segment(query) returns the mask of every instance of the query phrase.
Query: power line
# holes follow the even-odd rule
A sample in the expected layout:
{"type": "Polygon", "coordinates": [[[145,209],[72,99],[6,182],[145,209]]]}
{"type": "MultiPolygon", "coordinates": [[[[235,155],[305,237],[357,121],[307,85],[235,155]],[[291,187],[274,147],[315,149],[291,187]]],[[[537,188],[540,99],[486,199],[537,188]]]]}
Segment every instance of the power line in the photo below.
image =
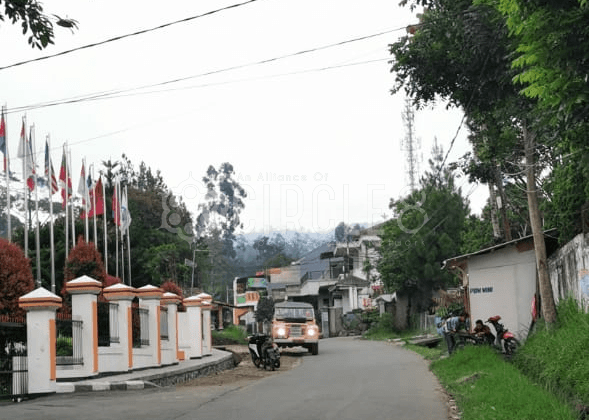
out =
{"type": "Polygon", "coordinates": [[[135,90],[139,90],[143,88],[134,88],[126,90],[103,92],[92,94],[86,97],[82,95],[68,99],[59,100],[10,109],[7,114],[30,111],[31,110],[68,104],[120,98],[169,92],[181,90],[186,90],[244,82],[259,80],[265,80],[275,78],[330,70],[361,65],[379,62],[388,61],[389,58],[376,59],[330,66],[302,70],[255,77],[215,82],[196,85],[173,88],[131,93],[135,90]]]}
{"type": "Polygon", "coordinates": [[[222,73],[254,66],[261,65],[293,57],[307,54],[373,38],[402,30],[405,30],[405,26],[386,30],[341,41],[316,47],[300,50],[295,52],[253,62],[231,66],[194,75],[171,79],[160,82],[129,88],[99,92],[92,93],[84,95],[78,95],[73,97],[60,100],[18,107],[10,109],[7,113],[24,112],[28,110],[37,109],[64,103],[73,103],[97,99],[111,95],[115,95],[134,91],[177,83],[193,79],[222,73]]]}
{"type": "Polygon", "coordinates": [[[224,11],[246,5],[257,1],[259,0],[248,0],[241,3],[237,3],[207,12],[159,25],[158,26],[118,36],[98,42],[88,44],[68,50],[53,54],[11,64],[6,66],[0,67],[0,70],[11,68],[34,62],[45,60],[85,49],[87,49],[127,38],[151,32],[175,25],[215,14],[219,12],[224,11]]]}

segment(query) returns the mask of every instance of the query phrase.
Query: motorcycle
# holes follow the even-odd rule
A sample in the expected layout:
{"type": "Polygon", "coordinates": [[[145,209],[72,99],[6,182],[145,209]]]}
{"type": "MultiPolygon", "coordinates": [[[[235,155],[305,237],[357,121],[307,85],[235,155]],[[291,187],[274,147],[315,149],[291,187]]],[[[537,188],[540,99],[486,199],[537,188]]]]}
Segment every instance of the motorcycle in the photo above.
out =
{"type": "Polygon", "coordinates": [[[280,355],[278,347],[271,339],[271,337],[265,334],[255,334],[249,338],[248,346],[252,359],[252,361],[256,367],[262,367],[265,369],[269,367],[272,371],[280,367],[280,355]]]}
{"type": "Polygon", "coordinates": [[[485,322],[492,324],[496,331],[496,341],[500,348],[504,350],[505,354],[510,356],[514,354],[519,344],[513,333],[508,331],[503,324],[499,322],[502,318],[498,315],[491,317],[485,322]]]}

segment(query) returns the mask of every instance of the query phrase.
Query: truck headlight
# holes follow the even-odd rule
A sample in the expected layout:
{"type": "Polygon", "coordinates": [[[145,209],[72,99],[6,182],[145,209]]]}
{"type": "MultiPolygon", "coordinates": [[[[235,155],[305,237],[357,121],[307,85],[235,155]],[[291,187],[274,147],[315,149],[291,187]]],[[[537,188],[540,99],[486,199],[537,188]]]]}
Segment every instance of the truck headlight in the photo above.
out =
{"type": "Polygon", "coordinates": [[[279,327],[277,330],[277,334],[280,336],[286,336],[286,331],[284,327],[279,327]]]}
{"type": "Polygon", "coordinates": [[[315,336],[316,334],[316,329],[314,328],[310,328],[307,330],[307,334],[310,336],[315,336]]]}

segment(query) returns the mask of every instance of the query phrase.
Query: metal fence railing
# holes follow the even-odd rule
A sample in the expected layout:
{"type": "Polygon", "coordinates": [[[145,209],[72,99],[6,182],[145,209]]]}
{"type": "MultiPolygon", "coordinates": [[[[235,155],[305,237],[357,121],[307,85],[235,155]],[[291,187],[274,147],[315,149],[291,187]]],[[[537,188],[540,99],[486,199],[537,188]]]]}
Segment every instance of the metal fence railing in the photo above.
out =
{"type": "Polygon", "coordinates": [[[137,307],[132,305],[132,329],[133,347],[138,348],[142,346],[149,346],[149,309],[137,307]]]}
{"type": "Polygon", "coordinates": [[[79,365],[83,364],[82,342],[83,338],[82,335],[83,321],[70,319],[60,315],[56,321],[56,365],[79,365]]]}
{"type": "Polygon", "coordinates": [[[160,307],[160,336],[161,340],[168,340],[169,338],[168,323],[168,311],[167,307],[160,307]]]}
{"type": "Polygon", "coordinates": [[[119,343],[118,309],[118,303],[112,302],[98,302],[97,310],[98,324],[98,345],[108,347],[112,343],[119,343]]]}
{"type": "Polygon", "coordinates": [[[28,393],[27,347],[27,330],[26,323],[24,318],[5,315],[0,315],[0,400],[7,398],[18,400],[28,393]]]}

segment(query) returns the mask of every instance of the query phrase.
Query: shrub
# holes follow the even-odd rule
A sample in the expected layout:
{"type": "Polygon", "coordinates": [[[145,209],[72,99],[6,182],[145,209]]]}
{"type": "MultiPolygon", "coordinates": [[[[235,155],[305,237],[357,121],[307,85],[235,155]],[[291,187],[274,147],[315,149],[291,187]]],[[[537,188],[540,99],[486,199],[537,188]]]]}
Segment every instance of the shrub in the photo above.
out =
{"type": "Polygon", "coordinates": [[[24,251],[14,244],[0,238],[0,314],[6,313],[13,315],[20,315],[25,313],[18,306],[18,299],[22,296],[32,291],[35,288],[30,260],[25,256],[24,251]]]}
{"type": "Polygon", "coordinates": [[[160,288],[166,292],[173,293],[183,298],[183,292],[181,288],[174,282],[172,280],[168,280],[161,284],[160,288]]]}
{"type": "Polygon", "coordinates": [[[71,337],[67,337],[59,336],[56,340],[56,355],[59,356],[72,356],[73,354],[73,341],[71,337]]]}
{"type": "Polygon", "coordinates": [[[66,262],[64,276],[64,282],[61,293],[66,298],[66,283],[81,276],[86,275],[100,282],[105,285],[107,278],[106,271],[102,260],[102,256],[96,248],[94,243],[86,242],[80,236],[76,245],[71,251],[66,262]]]}

